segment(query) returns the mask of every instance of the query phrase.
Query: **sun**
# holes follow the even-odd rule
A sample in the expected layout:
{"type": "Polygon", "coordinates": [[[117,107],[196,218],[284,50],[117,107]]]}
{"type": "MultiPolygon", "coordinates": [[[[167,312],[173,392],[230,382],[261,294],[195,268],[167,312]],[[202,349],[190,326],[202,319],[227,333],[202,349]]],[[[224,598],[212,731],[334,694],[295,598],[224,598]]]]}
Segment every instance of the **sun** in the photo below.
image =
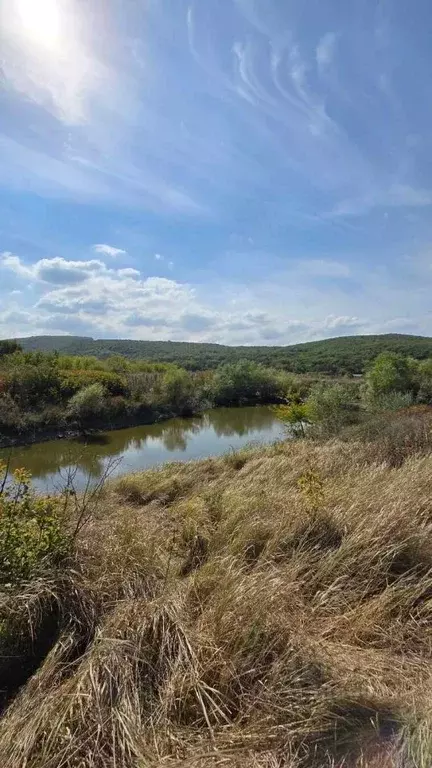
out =
{"type": "Polygon", "coordinates": [[[54,48],[58,47],[60,40],[60,34],[61,30],[59,6],[59,0],[16,0],[16,6],[23,31],[34,43],[47,48],[54,48]]]}

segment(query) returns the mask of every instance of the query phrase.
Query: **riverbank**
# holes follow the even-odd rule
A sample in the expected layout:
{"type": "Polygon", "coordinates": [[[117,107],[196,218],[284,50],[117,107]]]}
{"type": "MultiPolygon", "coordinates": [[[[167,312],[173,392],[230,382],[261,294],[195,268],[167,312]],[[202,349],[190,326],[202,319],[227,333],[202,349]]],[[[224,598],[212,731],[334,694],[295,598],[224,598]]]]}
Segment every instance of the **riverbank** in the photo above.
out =
{"type": "Polygon", "coordinates": [[[265,404],[257,402],[242,406],[234,405],[228,409],[221,406],[207,409],[203,407],[193,412],[189,411],[180,415],[169,410],[159,411],[140,409],[138,413],[131,413],[115,420],[104,421],[100,420],[85,429],[79,429],[77,425],[60,426],[52,426],[31,430],[21,433],[9,435],[0,434],[0,449],[15,448],[23,447],[56,440],[94,439],[101,435],[130,428],[137,428],[165,423],[178,419],[180,421],[191,421],[201,418],[205,413],[216,412],[225,412],[230,409],[234,412],[242,408],[264,408],[281,402],[281,399],[265,404]]]}
{"type": "MultiPolygon", "coordinates": [[[[111,419],[106,421],[100,420],[84,429],[73,425],[40,427],[9,435],[0,434],[0,449],[22,447],[55,440],[75,439],[85,436],[92,436],[111,431],[121,430],[130,427],[156,424],[173,418],[177,415],[170,413],[156,413],[149,411],[147,415],[130,415],[114,421],[111,419]]],[[[197,416],[202,412],[198,412],[189,416],[197,416]]]]}
{"type": "Polygon", "coordinates": [[[0,721],[0,756],[5,767],[46,765],[89,768],[181,766],[243,768],[395,767],[405,765],[427,768],[432,764],[430,689],[432,674],[432,525],[430,513],[431,440],[416,450],[394,429],[372,441],[287,442],[201,461],[167,465],[111,481],[86,509],[87,522],[78,535],[71,560],[38,575],[30,584],[2,587],[0,648],[2,661],[8,706],[0,721]],[[404,448],[396,465],[393,439],[404,448]]]}
{"type": "Polygon", "coordinates": [[[39,493],[55,493],[64,480],[65,475],[73,468],[75,490],[85,488],[89,481],[96,484],[107,471],[112,476],[161,465],[168,461],[182,461],[219,455],[242,448],[251,443],[262,444],[282,439],[287,435],[287,429],[270,408],[263,406],[212,409],[194,417],[169,419],[149,425],[133,426],[129,428],[77,436],[63,440],[56,439],[39,444],[0,450],[0,460],[9,461],[11,470],[24,466],[31,472],[33,484],[39,493]]]}

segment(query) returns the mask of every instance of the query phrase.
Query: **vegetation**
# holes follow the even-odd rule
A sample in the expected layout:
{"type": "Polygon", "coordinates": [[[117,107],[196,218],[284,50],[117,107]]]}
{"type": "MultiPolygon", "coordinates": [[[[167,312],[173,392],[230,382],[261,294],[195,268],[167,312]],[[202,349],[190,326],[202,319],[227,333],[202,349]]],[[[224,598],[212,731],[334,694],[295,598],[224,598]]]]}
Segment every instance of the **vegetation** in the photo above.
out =
{"type": "Polygon", "coordinates": [[[432,356],[432,339],[409,335],[390,334],[365,336],[343,337],[282,347],[234,347],[203,343],[119,340],[96,340],[87,337],[61,336],[37,336],[17,340],[26,351],[57,351],[65,354],[103,358],[121,355],[134,360],[143,359],[156,362],[174,363],[191,371],[213,369],[223,364],[247,360],[299,373],[325,373],[333,375],[360,374],[380,353],[388,351],[421,360],[432,356]]]}
{"type": "MultiPolygon", "coordinates": [[[[41,514],[32,515],[37,501],[23,486],[18,518],[22,523],[21,550],[35,552],[23,571],[12,569],[0,584],[0,664],[3,712],[0,721],[0,757],[4,768],[55,766],[66,768],[133,768],[168,766],[222,766],[229,768],[430,768],[432,752],[432,710],[429,691],[432,669],[432,531],[430,493],[432,462],[432,418],[430,408],[420,406],[397,413],[381,412],[379,430],[328,440],[297,439],[204,461],[170,465],[116,480],[83,500],[70,491],[54,500],[42,500],[41,514]],[[50,518],[53,507],[62,511],[49,544],[39,551],[32,517],[50,518]]],[[[0,541],[9,516],[0,515],[0,541]]]]}
{"type": "Polygon", "coordinates": [[[421,405],[430,407],[432,403],[431,376],[431,364],[429,359],[421,362],[388,351],[378,356],[369,367],[362,382],[351,380],[339,381],[323,380],[310,384],[306,393],[293,384],[286,392],[286,404],[275,406],[274,410],[280,419],[289,426],[292,435],[304,437],[306,432],[311,436],[330,437],[336,435],[353,434],[353,427],[357,426],[357,433],[370,433],[393,412],[399,412],[417,406],[410,413],[422,413],[421,405]]]}
{"type": "Polygon", "coordinates": [[[102,360],[91,357],[74,357],[55,353],[26,352],[12,348],[0,358],[0,443],[48,434],[63,434],[69,430],[82,431],[153,422],[174,416],[190,416],[214,405],[227,404],[233,405],[275,402],[282,401],[287,391],[293,387],[292,377],[281,371],[273,370],[252,362],[239,362],[222,366],[215,371],[193,373],[174,365],[130,360],[116,356],[102,360]]]}
{"type": "Polygon", "coordinates": [[[23,469],[16,470],[9,483],[7,475],[7,465],[0,462],[0,585],[8,587],[37,576],[41,571],[51,568],[64,559],[69,547],[69,542],[63,517],[64,510],[59,499],[35,497],[30,488],[30,475],[23,469]]]}
{"type": "Polygon", "coordinates": [[[85,432],[94,429],[104,429],[143,423],[150,423],[174,416],[191,416],[211,407],[265,403],[278,403],[277,415],[289,425],[293,434],[303,436],[306,431],[325,437],[340,434],[343,429],[363,424],[382,412],[395,411],[414,405],[432,405],[432,358],[420,361],[394,352],[382,352],[367,368],[362,378],[300,375],[245,359],[221,365],[215,370],[190,372],[171,363],[155,363],[139,360],[134,361],[117,355],[103,359],[39,352],[28,352],[6,345],[0,360],[0,440],[3,444],[43,434],[65,434],[69,430],[85,432]]]}

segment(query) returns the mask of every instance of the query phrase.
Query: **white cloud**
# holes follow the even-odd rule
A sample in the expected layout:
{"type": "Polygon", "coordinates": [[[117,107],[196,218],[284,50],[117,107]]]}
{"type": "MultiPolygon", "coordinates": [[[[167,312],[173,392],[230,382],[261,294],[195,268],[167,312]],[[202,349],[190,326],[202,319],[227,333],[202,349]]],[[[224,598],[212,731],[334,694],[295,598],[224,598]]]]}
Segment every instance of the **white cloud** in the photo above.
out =
{"type": "Polygon", "coordinates": [[[117,274],[121,277],[129,277],[136,278],[140,276],[140,271],[133,268],[123,268],[125,269],[121,269],[117,270],[117,274]]]}
{"type": "Polygon", "coordinates": [[[283,345],[333,336],[415,329],[419,333],[432,332],[432,315],[427,313],[432,282],[429,252],[399,263],[399,270],[361,272],[351,257],[350,265],[328,259],[312,259],[292,262],[292,267],[273,274],[266,280],[257,278],[246,285],[236,282],[229,284],[215,279],[207,284],[194,285],[165,277],[144,275],[132,267],[115,269],[98,260],[74,261],[59,257],[39,260],[33,264],[26,263],[19,257],[7,252],[2,255],[0,265],[25,286],[30,282],[31,289],[20,295],[10,293],[0,311],[0,335],[5,337],[46,333],[75,333],[97,337],[198,341],[240,345],[263,344],[283,345]],[[345,278],[328,284],[323,292],[321,278],[345,278]],[[404,302],[406,317],[400,318],[400,306],[404,302]],[[418,287],[421,281],[421,290],[409,290],[414,286],[418,287]],[[402,267],[406,277],[399,277],[402,267]]]}
{"type": "Polygon", "coordinates": [[[105,266],[102,262],[97,260],[83,261],[68,261],[60,257],[49,259],[43,259],[37,262],[34,266],[34,273],[36,278],[49,283],[57,284],[69,284],[80,283],[88,280],[91,276],[105,271],[105,266]]]}
{"type": "Polygon", "coordinates": [[[115,258],[119,256],[126,255],[127,252],[123,249],[119,248],[106,244],[96,244],[91,247],[96,253],[109,256],[115,258]]]}
{"type": "Polygon", "coordinates": [[[19,277],[32,278],[37,281],[41,281],[58,285],[68,285],[83,282],[95,274],[107,271],[104,263],[98,260],[82,261],[68,261],[61,257],[56,257],[49,259],[45,258],[40,260],[29,266],[25,265],[19,258],[8,252],[1,254],[1,263],[19,277]]]}
{"type": "Polygon", "coordinates": [[[359,317],[351,316],[340,316],[330,315],[324,319],[324,327],[331,330],[335,330],[343,328],[355,328],[361,325],[363,323],[359,317]]]}
{"type": "Polygon", "coordinates": [[[10,252],[3,252],[0,256],[0,262],[4,268],[5,267],[13,272],[18,276],[24,278],[33,278],[34,276],[33,267],[28,267],[21,262],[20,258],[14,255],[10,252]]]}
{"type": "Polygon", "coordinates": [[[159,253],[155,253],[154,258],[157,260],[163,260],[163,256],[159,253]]]}

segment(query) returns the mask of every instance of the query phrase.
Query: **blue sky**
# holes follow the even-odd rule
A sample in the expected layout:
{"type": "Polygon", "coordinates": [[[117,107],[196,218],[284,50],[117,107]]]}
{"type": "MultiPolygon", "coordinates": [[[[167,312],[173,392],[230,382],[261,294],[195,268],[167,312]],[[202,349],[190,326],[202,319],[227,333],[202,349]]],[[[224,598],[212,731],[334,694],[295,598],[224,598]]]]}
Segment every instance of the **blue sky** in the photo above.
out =
{"type": "Polygon", "coordinates": [[[302,0],[27,0],[0,0],[1,89],[0,93],[0,336],[67,333],[105,337],[207,341],[234,344],[284,344],[339,335],[382,332],[432,333],[432,111],[432,7],[429,0],[302,0]]]}

